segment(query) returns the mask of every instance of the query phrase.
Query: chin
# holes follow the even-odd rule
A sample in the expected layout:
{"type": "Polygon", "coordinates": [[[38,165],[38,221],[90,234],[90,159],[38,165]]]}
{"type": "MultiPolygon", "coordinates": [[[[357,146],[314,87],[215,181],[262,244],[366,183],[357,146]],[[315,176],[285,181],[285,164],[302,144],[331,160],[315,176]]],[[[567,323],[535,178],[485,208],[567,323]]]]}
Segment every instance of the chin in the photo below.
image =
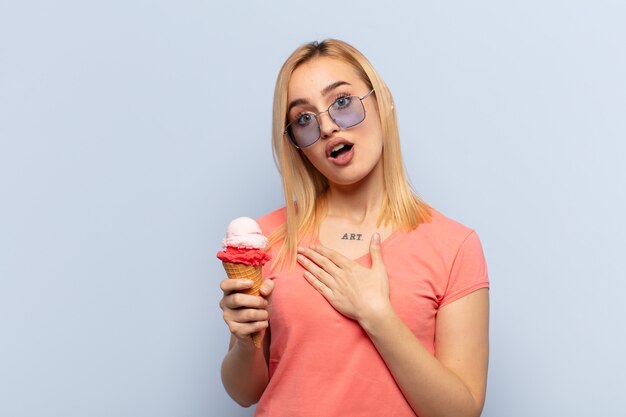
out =
{"type": "Polygon", "coordinates": [[[378,159],[374,159],[367,161],[352,161],[349,165],[342,167],[338,167],[334,165],[326,160],[314,162],[310,157],[309,160],[316,169],[326,178],[330,185],[334,185],[343,187],[357,185],[376,173],[381,161],[382,155],[378,159]]]}
{"type": "Polygon", "coordinates": [[[344,186],[342,187],[348,186],[357,185],[361,183],[368,177],[371,172],[359,175],[358,174],[350,175],[330,176],[326,176],[327,180],[328,180],[329,184],[337,186],[344,186]]]}

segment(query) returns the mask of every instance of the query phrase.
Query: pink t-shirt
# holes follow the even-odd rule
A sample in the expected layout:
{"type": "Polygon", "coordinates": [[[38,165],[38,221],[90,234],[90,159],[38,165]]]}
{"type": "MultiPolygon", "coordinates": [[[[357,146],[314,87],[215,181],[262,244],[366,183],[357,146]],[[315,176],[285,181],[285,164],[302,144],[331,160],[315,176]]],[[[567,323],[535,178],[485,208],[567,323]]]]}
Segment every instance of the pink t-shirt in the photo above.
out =
{"type": "MultiPolygon", "coordinates": [[[[264,268],[264,277],[275,279],[270,316],[271,340],[269,366],[270,380],[256,408],[255,417],[344,417],[359,416],[394,417],[415,416],[381,357],[367,335],[357,323],[336,311],[303,277],[303,269],[298,265],[292,270],[283,269],[270,272],[269,263],[264,268]]],[[[395,311],[420,341],[431,353],[435,353],[435,320],[438,309],[478,289],[488,287],[487,270],[480,242],[474,231],[432,210],[432,220],[409,232],[395,232],[382,242],[382,254],[390,285],[390,299],[395,311]]],[[[285,221],[285,212],[282,208],[258,220],[265,236],[285,221]]],[[[361,264],[371,266],[370,254],[366,254],[356,260],[361,264]]],[[[278,248],[274,247],[271,253],[274,259],[278,248]]]]}

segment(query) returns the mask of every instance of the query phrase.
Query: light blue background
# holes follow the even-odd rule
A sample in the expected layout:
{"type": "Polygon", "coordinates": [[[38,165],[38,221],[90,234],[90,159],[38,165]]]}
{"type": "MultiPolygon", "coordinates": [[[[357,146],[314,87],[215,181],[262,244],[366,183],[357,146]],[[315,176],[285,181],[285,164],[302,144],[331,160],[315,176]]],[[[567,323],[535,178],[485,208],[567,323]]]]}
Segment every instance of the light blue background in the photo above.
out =
{"type": "Polygon", "coordinates": [[[295,47],[304,42],[334,36],[349,41],[367,55],[395,94],[405,160],[412,182],[423,197],[442,212],[478,230],[490,267],[492,307],[490,376],[484,417],[623,416],[626,341],[623,261],[626,248],[626,168],[626,4],[622,1],[564,1],[336,2],[216,2],[208,1],[0,2],[0,416],[250,416],[252,411],[239,408],[223,391],[218,371],[229,337],[218,307],[223,270],[214,256],[228,220],[241,215],[257,217],[282,205],[281,189],[270,148],[271,102],[275,77],[282,62],[295,47]]]}

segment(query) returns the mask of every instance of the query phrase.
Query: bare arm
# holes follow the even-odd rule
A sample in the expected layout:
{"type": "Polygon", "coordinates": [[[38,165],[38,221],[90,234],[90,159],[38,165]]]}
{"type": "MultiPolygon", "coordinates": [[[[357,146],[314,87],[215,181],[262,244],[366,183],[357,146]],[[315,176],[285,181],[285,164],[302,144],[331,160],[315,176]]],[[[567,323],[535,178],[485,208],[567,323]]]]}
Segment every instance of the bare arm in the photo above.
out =
{"type": "Polygon", "coordinates": [[[485,396],[488,353],[488,289],[478,290],[441,308],[437,314],[436,331],[436,358],[427,350],[397,315],[390,304],[388,280],[382,259],[379,239],[373,238],[370,248],[372,267],[368,269],[327,248],[313,244],[310,249],[301,248],[299,261],[305,269],[305,277],[339,312],[357,321],[367,333],[381,355],[413,410],[422,417],[475,417],[481,414],[485,396]]]}
{"type": "Polygon", "coordinates": [[[251,334],[268,328],[268,312],[269,298],[274,285],[273,280],[266,280],[261,287],[261,296],[253,296],[234,292],[252,287],[252,283],[248,280],[227,279],[221,282],[221,287],[224,292],[224,296],[220,302],[220,306],[224,312],[224,319],[231,332],[231,337],[228,351],[222,363],[221,373],[223,385],[230,396],[241,406],[247,407],[258,402],[268,383],[269,379],[267,360],[269,345],[269,332],[264,332],[262,349],[256,348],[251,339],[251,334]]]}
{"type": "Polygon", "coordinates": [[[423,417],[454,416],[476,417],[480,415],[483,407],[486,387],[488,352],[488,289],[480,289],[442,308],[437,315],[436,345],[437,353],[436,358],[427,350],[399,318],[392,309],[387,309],[370,314],[360,322],[386,363],[412,408],[418,414],[423,417]]]}

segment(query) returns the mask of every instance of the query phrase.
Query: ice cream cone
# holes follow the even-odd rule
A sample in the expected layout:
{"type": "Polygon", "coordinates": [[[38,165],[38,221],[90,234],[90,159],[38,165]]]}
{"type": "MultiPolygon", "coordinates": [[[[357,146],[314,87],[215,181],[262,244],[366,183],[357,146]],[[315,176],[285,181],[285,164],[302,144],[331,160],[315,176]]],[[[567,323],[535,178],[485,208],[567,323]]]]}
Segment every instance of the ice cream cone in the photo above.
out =
{"type": "MultiPolygon", "coordinates": [[[[223,250],[217,253],[217,257],[222,261],[224,269],[230,279],[249,279],[253,281],[253,286],[246,290],[240,292],[251,295],[259,296],[262,282],[262,266],[270,259],[270,255],[266,251],[268,244],[268,239],[264,236],[260,227],[253,219],[246,217],[239,217],[230,222],[227,229],[225,237],[222,242],[223,250]]],[[[255,347],[261,347],[262,339],[262,332],[256,332],[251,335],[255,347]]]]}
{"type": "MultiPolygon", "coordinates": [[[[251,279],[254,283],[252,287],[246,290],[240,291],[242,293],[257,296],[260,294],[260,289],[262,282],[262,266],[247,265],[240,263],[222,262],[224,268],[229,279],[251,279]]],[[[261,332],[256,332],[251,335],[254,344],[257,348],[261,348],[262,336],[261,332]]]]}

